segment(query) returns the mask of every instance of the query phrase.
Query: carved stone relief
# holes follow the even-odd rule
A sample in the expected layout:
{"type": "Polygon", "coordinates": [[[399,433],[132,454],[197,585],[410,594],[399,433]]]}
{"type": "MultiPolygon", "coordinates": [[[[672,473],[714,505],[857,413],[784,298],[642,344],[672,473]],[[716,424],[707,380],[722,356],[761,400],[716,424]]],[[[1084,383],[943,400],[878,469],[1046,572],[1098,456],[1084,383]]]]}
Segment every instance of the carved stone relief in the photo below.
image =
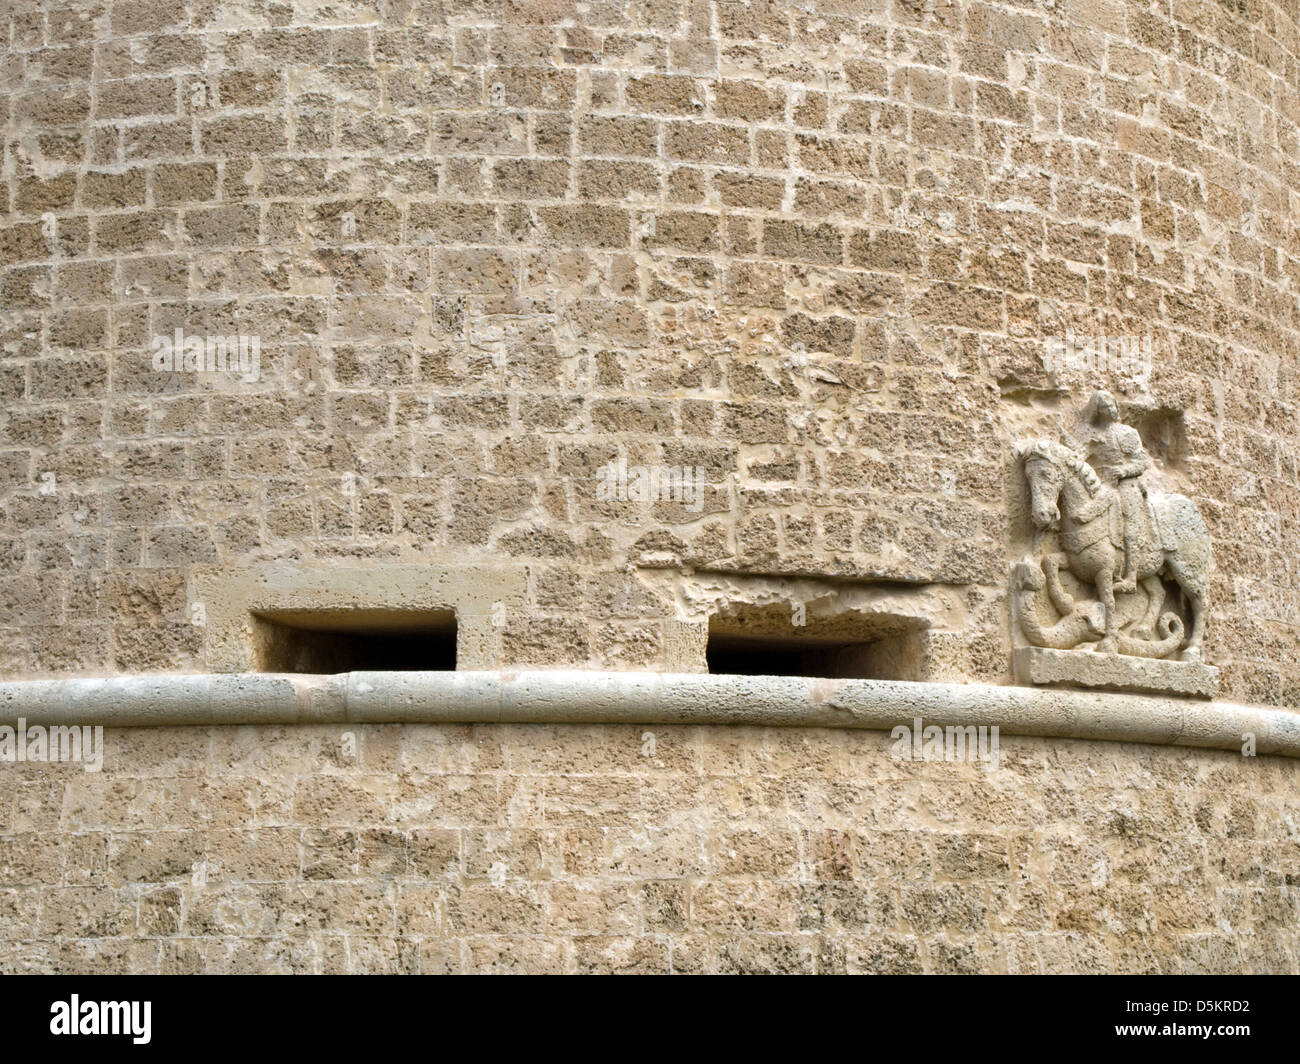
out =
{"type": "Polygon", "coordinates": [[[1039,438],[1016,445],[1015,458],[1027,491],[1027,518],[1033,530],[1033,552],[1011,568],[1015,672],[1020,682],[1069,684],[1214,696],[1218,672],[1200,661],[1208,603],[1211,554],[1208,530],[1194,502],[1183,495],[1157,491],[1144,478],[1152,464],[1137,430],[1121,422],[1115,398],[1103,390],[1091,396],[1077,447],[1039,438]]]}

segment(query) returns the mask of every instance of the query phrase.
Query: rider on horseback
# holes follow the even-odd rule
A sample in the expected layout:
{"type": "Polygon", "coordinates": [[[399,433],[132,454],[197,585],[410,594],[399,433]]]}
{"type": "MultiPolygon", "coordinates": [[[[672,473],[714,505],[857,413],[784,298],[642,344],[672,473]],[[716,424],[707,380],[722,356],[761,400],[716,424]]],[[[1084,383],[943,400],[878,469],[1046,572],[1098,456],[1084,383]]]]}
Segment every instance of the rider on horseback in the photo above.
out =
{"type": "Polygon", "coordinates": [[[1137,551],[1144,516],[1149,518],[1146,488],[1141,478],[1151,463],[1138,432],[1120,422],[1118,405],[1110,392],[1102,390],[1094,393],[1085,411],[1089,432],[1086,440],[1088,461],[1102,480],[1115,490],[1119,499],[1125,564],[1122,579],[1114,586],[1115,593],[1131,593],[1137,588],[1137,551]]]}

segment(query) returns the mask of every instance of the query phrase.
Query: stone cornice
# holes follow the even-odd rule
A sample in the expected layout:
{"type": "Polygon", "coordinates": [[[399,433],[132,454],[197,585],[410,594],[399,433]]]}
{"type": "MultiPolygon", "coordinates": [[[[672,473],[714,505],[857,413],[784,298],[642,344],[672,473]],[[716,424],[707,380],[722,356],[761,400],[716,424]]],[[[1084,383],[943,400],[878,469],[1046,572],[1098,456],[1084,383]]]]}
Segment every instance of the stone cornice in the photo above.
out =
{"type": "Polygon", "coordinates": [[[994,685],[668,673],[542,670],[534,671],[358,672],[334,675],[242,674],[159,675],[0,682],[0,723],[14,723],[20,716],[30,725],[98,725],[120,727],[293,724],[466,723],[686,724],[817,727],[889,730],[921,718],[927,726],[997,726],[1001,734],[1174,745],[1240,751],[1246,734],[1253,736],[1257,753],[1300,757],[1300,714],[1291,710],[1203,700],[994,685]]]}

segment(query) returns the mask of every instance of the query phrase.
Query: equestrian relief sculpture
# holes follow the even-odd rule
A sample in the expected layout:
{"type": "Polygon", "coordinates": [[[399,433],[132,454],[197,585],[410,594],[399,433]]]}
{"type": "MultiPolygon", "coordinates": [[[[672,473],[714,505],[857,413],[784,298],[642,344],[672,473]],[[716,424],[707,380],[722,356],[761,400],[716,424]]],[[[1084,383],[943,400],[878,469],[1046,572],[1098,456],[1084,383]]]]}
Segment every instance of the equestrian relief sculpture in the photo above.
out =
{"type": "Polygon", "coordinates": [[[1026,441],[1015,448],[1015,460],[1025,479],[1035,555],[1014,564],[1011,575],[1013,628],[1025,644],[1014,652],[1015,671],[1022,682],[1057,683],[1214,696],[1218,671],[1201,663],[1211,560],[1209,532],[1194,502],[1185,496],[1151,490],[1144,479],[1152,464],[1138,432],[1120,420],[1118,404],[1107,391],[1094,393],[1085,412],[1082,452],[1049,440],[1026,441]]]}

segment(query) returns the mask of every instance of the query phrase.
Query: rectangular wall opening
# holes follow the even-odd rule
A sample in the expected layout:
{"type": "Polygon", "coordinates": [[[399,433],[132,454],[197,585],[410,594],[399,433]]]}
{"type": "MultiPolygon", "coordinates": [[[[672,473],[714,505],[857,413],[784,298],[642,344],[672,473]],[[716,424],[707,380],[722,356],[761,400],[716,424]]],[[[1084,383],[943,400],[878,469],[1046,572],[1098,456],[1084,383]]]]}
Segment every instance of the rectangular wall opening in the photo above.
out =
{"type": "Polygon", "coordinates": [[[327,674],[357,671],[451,671],[456,669],[457,622],[454,610],[384,609],[337,609],[259,611],[252,615],[257,672],[327,674]]]}
{"type": "Polygon", "coordinates": [[[819,618],[807,616],[803,625],[794,624],[790,607],[743,608],[711,617],[706,650],[708,672],[718,674],[792,676],[920,681],[924,679],[923,620],[889,615],[849,613],[819,618]]]}

